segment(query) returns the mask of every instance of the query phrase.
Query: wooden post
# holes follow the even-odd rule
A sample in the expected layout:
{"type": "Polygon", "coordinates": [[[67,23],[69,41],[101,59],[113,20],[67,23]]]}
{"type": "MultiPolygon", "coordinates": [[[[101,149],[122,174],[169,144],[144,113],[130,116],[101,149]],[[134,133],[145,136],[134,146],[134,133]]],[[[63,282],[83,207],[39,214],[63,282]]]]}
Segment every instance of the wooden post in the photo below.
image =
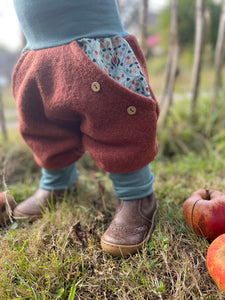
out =
{"type": "Polygon", "coordinates": [[[211,106],[209,110],[208,116],[208,120],[206,126],[206,133],[208,137],[211,135],[212,131],[212,117],[214,113],[218,108],[219,92],[222,86],[222,69],[224,64],[225,46],[225,0],[223,0],[222,5],[220,20],[219,24],[218,33],[215,52],[215,69],[214,88],[214,92],[212,101],[211,106]]]}
{"type": "Polygon", "coordinates": [[[141,46],[144,53],[145,57],[147,57],[148,51],[147,43],[148,31],[148,16],[149,0],[142,0],[142,9],[143,7],[142,13],[142,17],[141,34],[141,46]]]}
{"type": "Polygon", "coordinates": [[[0,124],[3,136],[3,137],[6,141],[8,138],[6,126],[4,112],[2,97],[2,92],[0,88],[0,124]]]}
{"type": "Polygon", "coordinates": [[[221,13],[217,40],[215,54],[215,81],[214,85],[216,96],[218,96],[218,91],[221,87],[221,78],[222,68],[224,64],[224,60],[225,46],[225,0],[223,0],[222,8],[221,13]]]}
{"type": "Polygon", "coordinates": [[[192,86],[192,90],[191,111],[191,115],[192,123],[195,124],[196,122],[196,107],[198,94],[199,90],[200,78],[202,63],[202,57],[204,44],[205,22],[205,0],[196,0],[196,17],[195,38],[195,45],[194,58],[193,69],[192,86]]]}
{"type": "Polygon", "coordinates": [[[171,9],[171,16],[170,33],[170,37],[169,52],[167,65],[166,72],[166,80],[164,89],[161,100],[161,115],[160,124],[163,125],[166,123],[170,108],[172,104],[173,98],[173,93],[175,81],[176,79],[178,62],[179,58],[179,54],[178,31],[178,0],[172,0],[171,9]]]}

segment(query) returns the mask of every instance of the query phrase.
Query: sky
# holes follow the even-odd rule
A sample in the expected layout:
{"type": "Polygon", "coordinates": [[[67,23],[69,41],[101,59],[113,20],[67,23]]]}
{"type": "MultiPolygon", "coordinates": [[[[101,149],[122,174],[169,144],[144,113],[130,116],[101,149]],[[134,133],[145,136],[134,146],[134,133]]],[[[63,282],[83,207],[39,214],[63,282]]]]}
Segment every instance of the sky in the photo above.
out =
{"type": "MultiPolygon", "coordinates": [[[[0,0],[0,45],[4,45],[6,47],[11,51],[15,51],[19,49],[21,49],[21,35],[19,26],[15,12],[13,6],[13,0],[0,0]]],[[[157,10],[162,8],[169,0],[150,0],[150,2],[149,2],[151,10],[157,10]]]]}
{"type": "Polygon", "coordinates": [[[6,46],[12,51],[16,50],[21,47],[21,41],[19,25],[17,19],[13,6],[13,1],[11,0],[0,0],[0,45],[4,45],[6,46]]]}

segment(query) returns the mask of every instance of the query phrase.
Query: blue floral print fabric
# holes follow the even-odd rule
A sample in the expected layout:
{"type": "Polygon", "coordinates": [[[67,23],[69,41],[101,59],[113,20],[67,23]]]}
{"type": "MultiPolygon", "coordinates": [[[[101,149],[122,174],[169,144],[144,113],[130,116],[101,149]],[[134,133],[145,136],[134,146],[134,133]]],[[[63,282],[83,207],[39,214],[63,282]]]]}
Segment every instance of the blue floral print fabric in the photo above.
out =
{"type": "Polygon", "coordinates": [[[142,72],[139,64],[132,49],[126,40],[119,36],[113,36],[115,37],[99,38],[84,38],[77,41],[79,45],[88,57],[110,76],[124,86],[133,91],[146,96],[151,97],[150,89],[144,76],[142,72]]]}

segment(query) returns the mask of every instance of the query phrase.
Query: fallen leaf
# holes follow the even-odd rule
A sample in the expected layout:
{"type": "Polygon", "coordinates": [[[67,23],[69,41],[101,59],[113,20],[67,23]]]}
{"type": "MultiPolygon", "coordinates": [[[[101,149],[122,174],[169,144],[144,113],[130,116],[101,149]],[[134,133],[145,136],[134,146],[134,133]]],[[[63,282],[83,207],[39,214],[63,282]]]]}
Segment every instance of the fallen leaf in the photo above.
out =
{"type": "Polygon", "coordinates": [[[87,235],[85,231],[82,230],[81,225],[79,220],[78,222],[73,225],[72,226],[70,229],[70,236],[74,243],[77,244],[83,248],[86,248],[88,245],[87,239],[87,235]]]}

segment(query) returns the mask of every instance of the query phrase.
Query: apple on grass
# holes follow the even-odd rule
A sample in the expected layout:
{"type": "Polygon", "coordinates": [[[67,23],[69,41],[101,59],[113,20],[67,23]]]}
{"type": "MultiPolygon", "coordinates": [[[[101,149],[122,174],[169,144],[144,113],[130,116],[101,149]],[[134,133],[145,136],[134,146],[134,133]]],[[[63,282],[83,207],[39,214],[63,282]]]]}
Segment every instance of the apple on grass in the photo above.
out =
{"type": "Polygon", "coordinates": [[[225,293],[225,234],[222,234],[214,240],[211,244],[208,249],[207,256],[207,268],[209,273],[216,283],[221,290],[225,293]]]}
{"type": "Polygon", "coordinates": [[[220,235],[225,233],[225,194],[215,190],[200,189],[192,194],[183,204],[183,211],[184,217],[189,227],[192,228],[195,233],[208,239],[212,241],[220,235]]]}

